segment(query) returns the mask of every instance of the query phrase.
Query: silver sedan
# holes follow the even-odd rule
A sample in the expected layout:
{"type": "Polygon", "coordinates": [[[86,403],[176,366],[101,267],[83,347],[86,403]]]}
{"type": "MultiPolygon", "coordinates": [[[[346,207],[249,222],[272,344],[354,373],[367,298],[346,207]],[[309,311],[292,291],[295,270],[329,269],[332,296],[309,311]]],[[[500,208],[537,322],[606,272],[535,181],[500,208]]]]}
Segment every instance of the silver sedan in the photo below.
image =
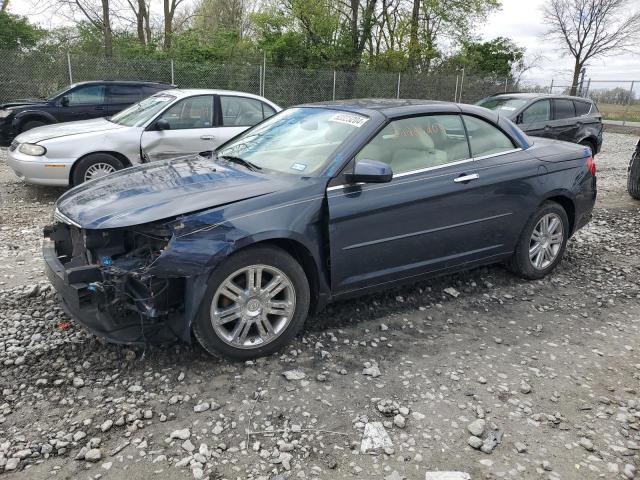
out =
{"type": "Polygon", "coordinates": [[[17,176],[32,184],[59,186],[76,185],[111,173],[123,168],[140,163],[212,150],[252,126],[282,110],[277,105],[262,97],[246,93],[220,90],[176,89],[161,92],[141,101],[112,117],[50,125],[30,130],[16,137],[9,150],[8,163],[17,176]]]}

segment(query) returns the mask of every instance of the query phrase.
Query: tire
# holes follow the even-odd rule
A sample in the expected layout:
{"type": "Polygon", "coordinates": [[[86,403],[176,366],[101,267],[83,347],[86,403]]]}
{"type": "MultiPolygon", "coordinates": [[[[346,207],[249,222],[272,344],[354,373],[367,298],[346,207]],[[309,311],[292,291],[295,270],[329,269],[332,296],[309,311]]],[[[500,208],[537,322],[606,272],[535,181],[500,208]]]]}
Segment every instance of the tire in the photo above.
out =
{"type": "MultiPolygon", "coordinates": [[[[522,232],[513,256],[508,266],[516,274],[526,279],[541,279],[551,272],[560,262],[566,248],[569,234],[569,223],[567,214],[563,207],[555,202],[548,201],[543,203],[535,214],[529,219],[522,232]],[[539,254],[530,259],[530,250],[535,241],[533,237],[534,229],[538,231],[539,225],[543,218],[558,220],[561,224],[562,232],[555,230],[556,234],[550,236],[550,240],[556,237],[559,243],[555,244],[548,241],[549,256],[553,255],[552,260],[545,256],[538,266],[533,264],[540,260],[539,254]]],[[[546,239],[538,243],[545,244],[546,239]]]]}
{"type": "Polygon", "coordinates": [[[591,151],[592,156],[594,156],[596,155],[595,150],[596,152],[596,147],[595,143],[591,140],[587,140],[585,139],[578,143],[581,145],[589,147],[591,151]]]}
{"type": "Polygon", "coordinates": [[[20,133],[30,130],[37,127],[43,126],[49,124],[45,122],[40,120],[30,120],[21,125],[20,129],[20,133]]]}
{"type": "Polygon", "coordinates": [[[246,360],[271,354],[279,350],[292,340],[302,329],[309,310],[310,298],[309,282],[300,264],[290,255],[279,248],[268,246],[256,246],[239,251],[226,259],[213,272],[208,283],[208,287],[193,325],[194,336],[209,354],[236,360],[246,360]],[[277,274],[281,280],[280,285],[289,284],[270,299],[267,287],[272,286],[277,274]],[[283,307],[275,314],[265,312],[268,301],[283,307]],[[262,268],[261,277],[254,273],[247,275],[245,269],[262,268]],[[261,289],[250,290],[249,276],[257,286],[259,277],[261,289]],[[237,302],[227,296],[225,292],[230,292],[237,297],[237,302]],[[216,328],[213,318],[224,319],[216,328]],[[227,288],[230,278],[235,287],[227,288]],[[285,315],[279,314],[286,311],[285,315]]]}
{"type": "Polygon", "coordinates": [[[124,166],[120,160],[110,154],[102,153],[95,153],[87,156],[81,159],[74,167],[71,177],[72,186],[76,186],[85,182],[85,181],[92,180],[124,168],[124,166]]]}
{"type": "Polygon", "coordinates": [[[636,149],[633,155],[628,168],[627,188],[629,193],[631,197],[637,200],[640,200],[640,149],[636,149]]]}

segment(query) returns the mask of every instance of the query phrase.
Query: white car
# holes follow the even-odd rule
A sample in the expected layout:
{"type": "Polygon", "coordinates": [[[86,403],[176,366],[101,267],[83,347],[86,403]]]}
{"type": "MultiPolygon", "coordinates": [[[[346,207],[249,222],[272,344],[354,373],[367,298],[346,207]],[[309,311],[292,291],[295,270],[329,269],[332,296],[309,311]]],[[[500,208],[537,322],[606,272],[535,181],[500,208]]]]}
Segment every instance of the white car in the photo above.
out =
{"type": "Polygon", "coordinates": [[[17,175],[28,183],[55,186],[75,185],[100,177],[129,166],[150,161],[213,150],[219,145],[281,110],[277,105],[262,97],[246,93],[220,90],[174,89],[160,92],[135,104],[112,117],[50,125],[32,129],[19,135],[9,147],[8,163],[17,175]]]}

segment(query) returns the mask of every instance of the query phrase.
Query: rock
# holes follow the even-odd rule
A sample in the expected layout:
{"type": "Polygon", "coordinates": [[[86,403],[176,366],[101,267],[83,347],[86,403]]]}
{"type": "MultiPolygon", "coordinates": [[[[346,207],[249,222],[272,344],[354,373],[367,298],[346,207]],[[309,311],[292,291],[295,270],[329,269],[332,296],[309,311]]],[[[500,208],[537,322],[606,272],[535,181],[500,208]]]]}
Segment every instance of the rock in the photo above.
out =
{"type": "Polygon", "coordinates": [[[473,448],[476,449],[480,449],[483,443],[483,441],[481,438],[471,435],[468,440],[468,444],[473,448]]]}
{"type": "Polygon", "coordinates": [[[443,290],[444,292],[454,298],[456,298],[461,294],[456,289],[452,287],[448,287],[443,290]]]}
{"type": "Polygon", "coordinates": [[[366,376],[370,376],[374,378],[381,376],[381,373],[379,368],[377,364],[375,363],[372,364],[368,362],[366,364],[365,362],[365,367],[362,372],[362,374],[366,376]]]}
{"type": "Polygon", "coordinates": [[[101,450],[97,448],[92,448],[85,453],[84,459],[87,461],[91,462],[95,462],[99,461],[102,457],[101,450]]]}
{"type": "Polygon", "coordinates": [[[74,377],[72,380],[72,383],[73,387],[78,389],[84,386],[85,384],[84,380],[82,378],[78,377],[74,377]]]}
{"type": "Polygon", "coordinates": [[[543,470],[547,471],[551,471],[553,470],[551,465],[549,461],[547,460],[543,460],[542,462],[542,466],[543,470]]]}
{"type": "Polygon", "coordinates": [[[289,381],[293,381],[302,380],[306,378],[306,374],[300,370],[296,369],[297,370],[292,370],[283,372],[283,376],[289,381]]]}
{"type": "Polygon", "coordinates": [[[405,480],[406,478],[405,476],[400,474],[397,470],[393,470],[390,475],[385,476],[385,480],[405,480]]]}
{"type": "Polygon", "coordinates": [[[198,404],[193,407],[194,412],[199,413],[209,410],[210,406],[211,405],[207,402],[203,402],[199,404],[198,404]]]}
{"type": "Polygon", "coordinates": [[[426,472],[425,480],[471,480],[470,474],[464,472],[448,471],[444,471],[442,472],[426,472]]]}
{"type": "Polygon", "coordinates": [[[404,429],[406,425],[406,420],[402,415],[398,414],[394,416],[394,425],[399,428],[402,429],[404,429]]]}
{"type": "Polygon", "coordinates": [[[100,430],[103,432],[107,432],[113,425],[113,421],[109,419],[105,421],[100,425],[100,430]]]}
{"type": "Polygon", "coordinates": [[[532,391],[532,387],[527,382],[523,381],[522,380],[520,387],[520,392],[524,394],[528,394],[532,391]]]}
{"type": "Polygon", "coordinates": [[[622,471],[623,476],[627,479],[634,479],[636,474],[636,468],[634,465],[630,464],[625,464],[622,471]]]}
{"type": "Polygon", "coordinates": [[[19,464],[20,460],[19,458],[8,458],[4,468],[5,471],[11,471],[16,470],[19,464]]]}
{"type": "Polygon", "coordinates": [[[366,453],[377,452],[393,448],[393,444],[389,436],[381,422],[370,422],[365,425],[363,436],[360,449],[362,454],[366,453]]]}
{"type": "Polygon", "coordinates": [[[591,452],[594,450],[594,446],[592,441],[585,437],[581,437],[578,443],[578,444],[588,451],[591,452]]]}
{"type": "Polygon", "coordinates": [[[518,453],[524,453],[527,451],[527,447],[525,443],[521,442],[515,442],[515,444],[514,445],[518,453]]]}
{"type": "Polygon", "coordinates": [[[190,430],[188,428],[177,430],[176,430],[170,433],[170,439],[173,439],[186,440],[190,438],[191,434],[190,430]]]}
{"type": "Polygon", "coordinates": [[[481,451],[487,454],[489,454],[501,443],[502,435],[501,431],[490,431],[485,438],[481,447],[481,451]]]}
{"type": "Polygon", "coordinates": [[[470,434],[476,437],[482,437],[482,436],[484,432],[486,423],[484,419],[476,419],[476,420],[472,422],[467,426],[467,430],[468,430],[470,434]]]}

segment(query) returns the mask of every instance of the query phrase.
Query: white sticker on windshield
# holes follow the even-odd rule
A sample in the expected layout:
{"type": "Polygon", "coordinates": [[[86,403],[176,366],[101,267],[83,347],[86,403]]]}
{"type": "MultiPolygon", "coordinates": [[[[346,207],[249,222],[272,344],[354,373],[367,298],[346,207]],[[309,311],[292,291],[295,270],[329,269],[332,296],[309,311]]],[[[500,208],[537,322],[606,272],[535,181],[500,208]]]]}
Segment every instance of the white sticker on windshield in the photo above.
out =
{"type": "Polygon", "coordinates": [[[336,114],[329,118],[329,121],[337,122],[346,124],[354,126],[358,128],[368,121],[368,118],[361,115],[351,113],[341,112],[336,114]]]}
{"type": "Polygon", "coordinates": [[[513,111],[516,110],[516,107],[510,106],[503,105],[505,106],[501,106],[500,109],[509,111],[513,111]]]}
{"type": "Polygon", "coordinates": [[[298,163],[295,163],[291,165],[290,168],[299,171],[304,171],[307,167],[307,165],[298,163]]]}

